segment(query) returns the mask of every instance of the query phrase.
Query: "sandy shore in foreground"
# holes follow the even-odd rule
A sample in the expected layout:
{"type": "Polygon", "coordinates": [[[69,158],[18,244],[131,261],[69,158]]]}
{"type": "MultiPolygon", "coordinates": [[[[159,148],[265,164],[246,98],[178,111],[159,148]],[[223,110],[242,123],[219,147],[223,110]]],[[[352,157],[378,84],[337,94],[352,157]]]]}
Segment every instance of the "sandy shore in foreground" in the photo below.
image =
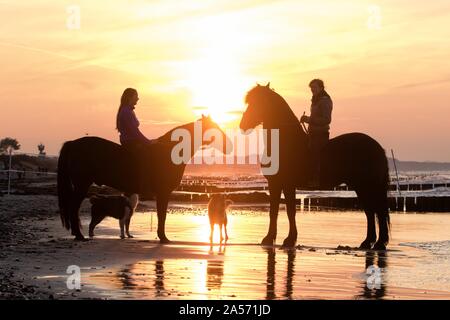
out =
{"type": "MultiPolygon", "coordinates": [[[[450,242],[447,234],[450,229],[450,214],[392,214],[392,242],[386,254],[350,249],[359,245],[365,234],[365,215],[359,212],[322,212],[298,214],[299,241],[300,247],[294,250],[285,250],[278,248],[263,248],[257,244],[265,234],[268,221],[267,208],[232,207],[229,217],[229,229],[230,239],[227,245],[210,247],[208,243],[209,228],[204,205],[188,205],[172,204],[167,221],[167,234],[174,244],[161,246],[156,239],[156,216],[151,202],[149,208],[137,213],[132,222],[133,239],[119,240],[118,221],[108,218],[97,228],[95,240],[81,243],[72,241],[69,233],[62,228],[57,211],[57,199],[52,196],[12,196],[0,198],[0,299],[116,299],[377,299],[450,299],[450,242]],[[70,264],[81,267],[81,290],[67,289],[67,268],[70,264]],[[368,279],[367,267],[377,277],[368,279]]],[[[286,214],[281,210],[277,243],[281,243],[287,232],[286,214]]],[[[89,205],[86,201],[81,208],[85,234],[89,216],[89,205]]]]}

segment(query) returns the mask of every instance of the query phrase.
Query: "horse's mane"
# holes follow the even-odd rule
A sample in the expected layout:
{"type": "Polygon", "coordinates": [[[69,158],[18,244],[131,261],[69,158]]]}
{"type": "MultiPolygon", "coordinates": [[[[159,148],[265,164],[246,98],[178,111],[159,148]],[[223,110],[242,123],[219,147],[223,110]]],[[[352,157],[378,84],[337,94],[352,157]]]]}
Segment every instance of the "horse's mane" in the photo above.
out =
{"type": "Polygon", "coordinates": [[[178,129],[186,129],[194,125],[194,122],[189,122],[191,123],[184,124],[171,129],[157,139],[163,142],[169,142],[167,143],[173,142],[171,139],[172,132],[178,129]]]}
{"type": "Polygon", "coordinates": [[[264,86],[258,84],[247,92],[245,99],[245,104],[254,103],[272,107],[272,109],[266,110],[272,114],[281,117],[280,121],[280,125],[296,125],[304,132],[299,120],[288,104],[282,96],[275,92],[276,91],[268,86],[270,85],[264,86]]]}

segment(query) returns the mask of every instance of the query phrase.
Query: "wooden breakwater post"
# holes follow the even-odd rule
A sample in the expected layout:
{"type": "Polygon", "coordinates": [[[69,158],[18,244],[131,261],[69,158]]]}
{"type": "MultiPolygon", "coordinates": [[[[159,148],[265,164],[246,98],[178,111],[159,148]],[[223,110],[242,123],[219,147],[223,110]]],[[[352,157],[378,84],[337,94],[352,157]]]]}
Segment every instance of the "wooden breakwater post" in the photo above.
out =
{"type": "Polygon", "coordinates": [[[389,207],[391,211],[417,212],[450,212],[450,196],[420,196],[418,197],[394,197],[390,198],[389,203],[389,207]]]}
{"type": "MultiPolygon", "coordinates": [[[[423,196],[415,197],[409,196],[398,197],[388,197],[388,205],[391,212],[450,212],[450,196],[423,196]]],[[[310,197],[296,200],[296,205],[303,207],[303,211],[341,210],[358,210],[362,211],[363,209],[357,197],[310,197]]],[[[269,197],[267,193],[259,192],[253,192],[249,193],[241,193],[229,194],[228,196],[235,204],[244,203],[250,204],[253,203],[257,204],[265,203],[269,204],[269,197]]],[[[206,202],[210,201],[207,193],[184,193],[180,194],[175,192],[171,196],[171,201],[206,202]]],[[[281,203],[285,203],[285,199],[281,199],[281,203]]]]}
{"type": "Polygon", "coordinates": [[[312,198],[304,198],[304,211],[313,210],[313,211],[322,210],[332,210],[336,209],[341,210],[354,210],[360,208],[359,201],[356,197],[316,197],[312,198]]]}
{"type": "MultiPolygon", "coordinates": [[[[399,185],[400,190],[403,191],[416,191],[431,190],[437,188],[450,188],[450,183],[432,183],[426,182],[424,183],[403,183],[399,185]]],[[[390,184],[388,188],[389,191],[398,191],[398,186],[395,184],[390,184]]],[[[344,189],[334,189],[337,190],[346,190],[344,189]]]]}
{"type": "MultiPolygon", "coordinates": [[[[450,212],[450,196],[430,196],[410,197],[404,196],[402,197],[388,197],[388,202],[389,210],[393,212],[450,212]]],[[[354,197],[320,197],[316,198],[304,198],[304,211],[331,210],[363,210],[358,198],[354,197]]]]}

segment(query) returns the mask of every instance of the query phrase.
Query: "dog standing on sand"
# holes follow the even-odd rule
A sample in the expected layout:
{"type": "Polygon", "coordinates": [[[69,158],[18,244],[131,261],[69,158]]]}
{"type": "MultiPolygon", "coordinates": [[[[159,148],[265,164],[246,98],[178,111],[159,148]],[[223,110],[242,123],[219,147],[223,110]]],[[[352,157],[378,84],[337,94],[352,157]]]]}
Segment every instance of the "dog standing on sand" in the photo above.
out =
{"type": "Polygon", "coordinates": [[[139,199],[137,194],[134,194],[129,197],[121,196],[123,195],[113,196],[96,195],[89,198],[92,205],[91,210],[91,221],[89,225],[89,236],[94,237],[94,228],[106,217],[113,217],[119,220],[120,230],[120,238],[125,239],[125,231],[128,238],[134,238],[129,232],[129,227],[132,216],[137,206],[139,199]]]}
{"type": "Polygon", "coordinates": [[[210,237],[210,242],[213,243],[214,225],[219,225],[220,229],[220,243],[224,240],[222,232],[222,225],[225,232],[225,241],[229,240],[228,239],[227,230],[227,216],[226,209],[234,202],[231,200],[225,198],[227,197],[223,194],[213,194],[210,199],[208,206],[208,213],[211,230],[210,237]]]}

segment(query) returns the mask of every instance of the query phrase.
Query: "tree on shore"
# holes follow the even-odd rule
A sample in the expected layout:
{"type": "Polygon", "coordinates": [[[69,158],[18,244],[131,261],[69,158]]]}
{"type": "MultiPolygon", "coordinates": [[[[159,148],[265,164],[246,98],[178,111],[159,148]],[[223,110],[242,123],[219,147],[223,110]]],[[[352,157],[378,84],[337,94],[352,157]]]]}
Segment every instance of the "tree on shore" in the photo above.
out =
{"type": "Polygon", "coordinates": [[[8,155],[14,151],[19,150],[21,146],[17,140],[18,139],[7,137],[1,140],[0,141],[0,153],[7,154],[9,154],[8,155]]]}

